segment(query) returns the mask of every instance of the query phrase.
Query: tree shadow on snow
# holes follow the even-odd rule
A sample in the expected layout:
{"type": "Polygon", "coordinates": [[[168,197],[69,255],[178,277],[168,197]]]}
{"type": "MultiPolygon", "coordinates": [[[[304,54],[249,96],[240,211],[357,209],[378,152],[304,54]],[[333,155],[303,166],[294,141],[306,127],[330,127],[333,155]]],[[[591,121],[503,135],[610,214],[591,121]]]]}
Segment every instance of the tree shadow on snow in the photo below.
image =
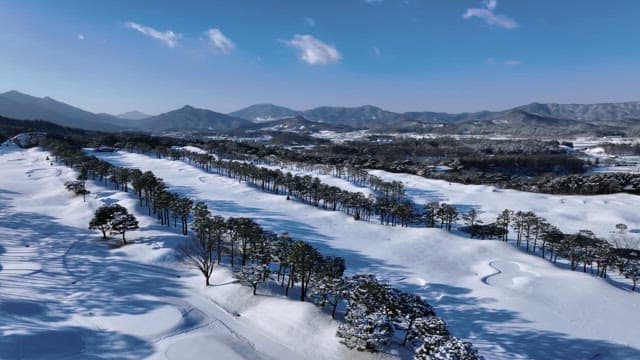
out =
{"type": "Polygon", "coordinates": [[[499,309],[492,309],[491,304],[496,300],[489,298],[479,298],[470,295],[470,289],[442,284],[428,284],[423,287],[400,285],[403,290],[420,294],[434,307],[438,315],[446,320],[453,334],[473,342],[480,349],[482,354],[491,358],[513,358],[520,357],[536,359],[586,359],[640,359],[640,350],[626,346],[596,339],[576,338],[559,332],[529,329],[521,326],[532,322],[521,318],[517,312],[499,309]],[[482,339],[478,340],[479,335],[482,339]]]}
{"type": "Polygon", "coordinates": [[[96,330],[79,327],[67,327],[53,330],[37,330],[24,333],[7,335],[0,337],[0,358],[7,359],[90,359],[138,359],[152,354],[153,346],[149,343],[136,337],[103,330],[96,330]]]}
{"type": "MultiPolygon", "coordinates": [[[[143,315],[168,304],[153,298],[180,298],[183,285],[174,270],[162,267],[140,264],[112,254],[107,244],[96,240],[96,233],[62,224],[54,217],[37,213],[8,211],[11,216],[0,216],[0,228],[4,228],[0,239],[8,251],[0,259],[15,264],[37,264],[42,268],[29,272],[0,272],[0,326],[14,330],[13,334],[0,337],[0,358],[28,358],[139,359],[152,353],[153,347],[151,343],[143,339],[117,332],[81,327],[57,327],[57,323],[70,321],[74,317],[81,316],[89,319],[96,316],[143,315]]],[[[7,199],[0,197],[0,209],[11,209],[7,199]]]]}

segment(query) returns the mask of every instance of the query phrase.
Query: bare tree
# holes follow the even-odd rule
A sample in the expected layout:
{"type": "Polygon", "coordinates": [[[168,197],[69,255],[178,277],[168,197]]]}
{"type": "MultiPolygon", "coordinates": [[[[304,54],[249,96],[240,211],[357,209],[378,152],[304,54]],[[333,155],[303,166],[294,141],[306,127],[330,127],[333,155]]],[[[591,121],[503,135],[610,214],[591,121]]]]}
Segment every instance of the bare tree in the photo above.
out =
{"type": "Polygon", "coordinates": [[[180,246],[178,249],[184,260],[189,264],[197,268],[205,278],[206,287],[210,285],[210,280],[215,264],[213,248],[214,250],[215,241],[212,236],[193,236],[188,239],[186,243],[180,246]]]}

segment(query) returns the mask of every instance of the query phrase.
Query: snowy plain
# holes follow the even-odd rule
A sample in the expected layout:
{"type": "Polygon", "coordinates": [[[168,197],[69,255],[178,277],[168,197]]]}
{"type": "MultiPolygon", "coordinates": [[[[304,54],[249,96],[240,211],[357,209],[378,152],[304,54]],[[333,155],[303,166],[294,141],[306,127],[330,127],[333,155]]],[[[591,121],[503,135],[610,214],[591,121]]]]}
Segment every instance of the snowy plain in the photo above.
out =
{"type": "MultiPolygon", "coordinates": [[[[503,242],[491,240],[473,240],[437,229],[391,227],[356,221],[341,213],[321,210],[271,194],[260,192],[246,184],[205,172],[182,162],[154,158],[138,154],[119,152],[112,154],[95,154],[101,158],[116,165],[150,170],[165,180],[171,190],[206,202],[213,212],[225,216],[251,216],[269,230],[290,232],[292,237],[310,242],[325,254],[345,257],[349,273],[373,273],[394,286],[423,296],[449,324],[454,335],[473,342],[487,359],[640,359],[639,313],[640,296],[614,286],[604,280],[585,274],[565,270],[537,257],[526,254],[503,242]]],[[[598,233],[607,233],[618,222],[626,222],[634,230],[639,222],[632,209],[637,209],[638,202],[634,197],[615,195],[600,197],[562,197],[506,191],[495,192],[489,187],[450,187],[445,181],[437,186],[420,184],[409,176],[394,177],[405,182],[409,195],[417,199],[446,200],[456,205],[473,205],[480,202],[475,199],[483,193],[482,210],[487,216],[495,211],[510,208],[535,211],[566,231],[588,227],[598,233]]]]}

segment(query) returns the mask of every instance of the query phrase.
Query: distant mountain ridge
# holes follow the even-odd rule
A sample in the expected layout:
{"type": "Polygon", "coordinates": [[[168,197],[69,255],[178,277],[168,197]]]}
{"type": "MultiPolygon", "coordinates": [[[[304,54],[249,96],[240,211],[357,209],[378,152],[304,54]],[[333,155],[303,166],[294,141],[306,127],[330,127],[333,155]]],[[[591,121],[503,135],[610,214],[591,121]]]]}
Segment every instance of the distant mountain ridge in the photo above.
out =
{"type": "Polygon", "coordinates": [[[81,129],[101,131],[129,131],[160,132],[170,130],[186,131],[191,130],[209,130],[226,132],[244,126],[253,124],[249,121],[204,109],[198,109],[187,105],[179,109],[155,116],[149,116],[137,111],[121,114],[124,118],[107,114],[96,114],[47,97],[39,98],[16,91],[9,91],[0,94],[0,116],[21,120],[44,120],[58,125],[81,129]]]}
{"type": "Polygon", "coordinates": [[[501,111],[484,111],[454,114],[441,112],[431,112],[427,111],[398,113],[389,111],[373,106],[368,105],[356,107],[319,107],[309,110],[299,111],[269,104],[264,104],[239,110],[230,114],[256,122],[260,119],[269,119],[280,118],[285,108],[287,114],[300,115],[311,121],[324,122],[339,125],[344,125],[358,128],[365,127],[376,127],[381,124],[387,124],[407,120],[414,120],[426,123],[451,123],[455,122],[495,120],[505,116],[514,111],[524,111],[531,114],[559,119],[566,119],[582,121],[618,121],[634,119],[640,119],[640,102],[631,102],[590,104],[549,104],[533,103],[501,111]],[[278,108],[277,112],[271,111],[278,108]]]}
{"type": "Polygon", "coordinates": [[[186,104],[182,108],[155,116],[136,121],[135,123],[138,128],[150,130],[154,132],[174,130],[203,130],[225,132],[231,131],[241,127],[253,124],[248,120],[234,117],[224,114],[215,112],[210,110],[195,108],[186,104]]]}
{"type": "Polygon", "coordinates": [[[271,104],[256,104],[228,114],[228,115],[249,120],[257,123],[293,117],[299,114],[301,112],[284,107],[278,106],[271,104]]]}
{"type": "Polygon", "coordinates": [[[40,98],[21,93],[17,91],[11,91],[0,94],[0,115],[21,120],[44,120],[52,122],[62,126],[81,128],[91,130],[116,131],[128,127],[128,121],[106,114],[97,114],[86,111],[58,101],[48,97],[40,98]]]}
{"type": "Polygon", "coordinates": [[[550,103],[546,104],[538,103],[533,103],[516,108],[516,109],[543,116],[552,116],[558,118],[564,118],[585,121],[612,121],[636,119],[640,119],[640,101],[634,101],[632,102],[609,103],[587,104],[564,104],[550,103]]]}
{"type": "Polygon", "coordinates": [[[141,112],[136,110],[131,111],[127,112],[117,115],[116,116],[116,117],[127,120],[139,120],[147,118],[153,116],[141,112]]]}
{"type": "Polygon", "coordinates": [[[338,107],[326,106],[300,111],[271,104],[257,104],[228,114],[187,106],[155,116],[133,111],[117,116],[93,113],[47,97],[40,98],[14,91],[0,93],[0,115],[21,120],[45,120],[62,126],[101,131],[138,131],[158,133],[169,131],[202,131],[231,132],[237,130],[260,131],[284,131],[306,133],[322,131],[344,132],[353,129],[370,129],[382,132],[427,132],[457,134],[476,133],[527,134],[556,131],[569,134],[640,134],[640,102],[603,103],[597,104],[550,104],[533,103],[502,111],[484,111],[454,114],[439,112],[411,112],[399,113],[368,105],[356,107],[338,107]],[[265,125],[256,127],[256,123],[265,125]]]}

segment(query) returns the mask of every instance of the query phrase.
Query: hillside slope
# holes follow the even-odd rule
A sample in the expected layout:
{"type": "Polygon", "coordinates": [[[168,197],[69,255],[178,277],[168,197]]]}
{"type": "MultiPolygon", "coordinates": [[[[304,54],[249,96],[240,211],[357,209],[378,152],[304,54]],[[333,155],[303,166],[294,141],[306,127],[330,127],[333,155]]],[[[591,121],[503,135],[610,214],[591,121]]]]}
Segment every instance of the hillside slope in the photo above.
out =
{"type": "MultiPolygon", "coordinates": [[[[345,257],[349,273],[370,272],[402,289],[423,296],[449,324],[454,335],[472,341],[487,359],[627,359],[640,357],[640,340],[633,331],[640,319],[640,314],[630,310],[640,306],[640,297],[592,276],[559,268],[540,258],[523,253],[501,241],[470,239],[436,229],[391,227],[356,221],[340,213],[325,211],[287,200],[281,196],[261,192],[237,181],[207,173],[181,162],[156,159],[142,155],[120,152],[113,154],[99,154],[102,158],[116,165],[151,170],[166,181],[172,190],[184,192],[206,202],[211,210],[223,216],[251,216],[269,230],[289,232],[292,237],[309,241],[325,254],[345,257]]],[[[560,223],[563,217],[549,218],[551,222],[560,223]]],[[[526,200],[521,200],[522,208],[527,206],[526,200]]]]}

